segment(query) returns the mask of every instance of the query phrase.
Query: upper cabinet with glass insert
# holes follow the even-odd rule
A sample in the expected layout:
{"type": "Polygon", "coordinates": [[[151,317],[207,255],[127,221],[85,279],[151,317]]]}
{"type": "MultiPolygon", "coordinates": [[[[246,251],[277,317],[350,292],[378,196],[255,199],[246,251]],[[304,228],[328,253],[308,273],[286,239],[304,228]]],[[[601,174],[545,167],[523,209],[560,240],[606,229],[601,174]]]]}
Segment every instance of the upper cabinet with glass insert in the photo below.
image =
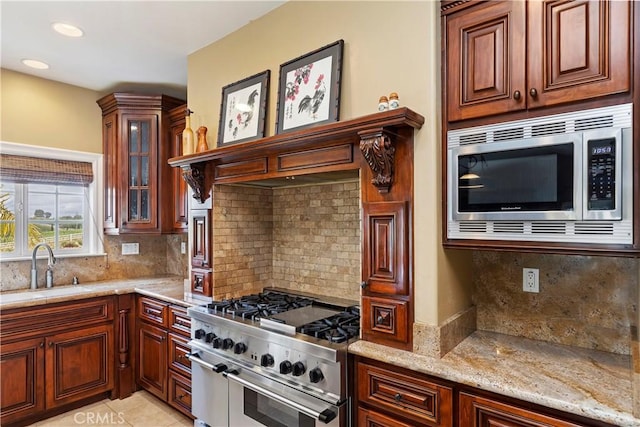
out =
{"type": "Polygon", "coordinates": [[[176,201],[174,194],[172,171],[166,161],[174,155],[172,144],[169,116],[169,111],[184,104],[184,101],[164,95],[140,95],[128,93],[114,93],[104,97],[97,101],[103,112],[103,149],[105,165],[104,218],[105,233],[110,234],[143,233],[169,233],[174,231],[174,205],[176,201]]]}

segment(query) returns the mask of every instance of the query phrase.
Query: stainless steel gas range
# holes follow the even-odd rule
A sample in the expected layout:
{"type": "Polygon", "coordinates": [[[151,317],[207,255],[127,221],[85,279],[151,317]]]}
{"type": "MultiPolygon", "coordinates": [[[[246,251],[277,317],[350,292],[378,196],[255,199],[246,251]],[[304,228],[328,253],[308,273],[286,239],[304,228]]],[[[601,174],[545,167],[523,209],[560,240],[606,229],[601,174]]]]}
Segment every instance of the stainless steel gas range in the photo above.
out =
{"type": "Polygon", "coordinates": [[[192,413],[197,417],[196,424],[206,424],[213,427],[224,426],[346,426],[349,422],[349,400],[347,388],[347,345],[359,336],[359,306],[354,302],[297,294],[279,290],[270,290],[260,293],[189,308],[188,313],[192,320],[191,334],[192,390],[192,413]]]}

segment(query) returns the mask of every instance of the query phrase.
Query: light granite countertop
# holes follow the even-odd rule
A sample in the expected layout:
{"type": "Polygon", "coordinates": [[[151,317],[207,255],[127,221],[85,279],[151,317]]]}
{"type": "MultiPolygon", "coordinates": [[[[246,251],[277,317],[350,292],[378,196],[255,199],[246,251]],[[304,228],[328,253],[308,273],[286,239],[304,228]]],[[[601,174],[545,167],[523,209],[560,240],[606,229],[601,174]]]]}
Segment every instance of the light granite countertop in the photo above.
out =
{"type": "Polygon", "coordinates": [[[112,280],[75,285],[57,286],[47,289],[9,291],[0,293],[0,309],[3,310],[76,300],[101,296],[133,293],[133,292],[157,298],[173,304],[188,306],[204,304],[204,301],[192,298],[184,292],[184,281],[182,277],[172,276],[164,276],[160,277],[112,280]]]}
{"type": "Polygon", "coordinates": [[[631,358],[627,356],[575,347],[565,346],[484,331],[476,331],[441,359],[435,358],[359,340],[349,346],[349,352],[448,380],[586,417],[622,426],[640,426],[640,419],[632,416],[632,381],[631,358]]]}

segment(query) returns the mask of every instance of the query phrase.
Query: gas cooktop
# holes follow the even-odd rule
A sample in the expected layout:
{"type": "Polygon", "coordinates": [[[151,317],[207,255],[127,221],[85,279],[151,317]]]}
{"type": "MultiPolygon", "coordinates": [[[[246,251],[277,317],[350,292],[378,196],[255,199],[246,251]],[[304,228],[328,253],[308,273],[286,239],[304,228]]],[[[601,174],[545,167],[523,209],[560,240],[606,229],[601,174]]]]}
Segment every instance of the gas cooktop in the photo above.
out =
{"type": "Polygon", "coordinates": [[[211,314],[228,318],[255,322],[262,328],[292,335],[297,332],[334,343],[342,343],[359,336],[360,316],[360,310],[358,306],[349,301],[314,296],[295,294],[288,291],[274,290],[267,290],[260,293],[229,299],[211,302],[205,306],[207,311],[211,314]]]}

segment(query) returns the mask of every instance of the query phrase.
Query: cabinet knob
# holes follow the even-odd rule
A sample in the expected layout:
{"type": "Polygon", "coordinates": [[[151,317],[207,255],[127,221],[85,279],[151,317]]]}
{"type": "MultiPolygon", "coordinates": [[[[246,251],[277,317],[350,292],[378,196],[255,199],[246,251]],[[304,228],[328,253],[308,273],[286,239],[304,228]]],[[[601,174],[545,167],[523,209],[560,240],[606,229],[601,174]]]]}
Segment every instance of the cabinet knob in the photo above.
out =
{"type": "Polygon", "coordinates": [[[521,99],[521,92],[518,90],[516,90],[513,94],[513,98],[518,101],[519,100],[521,99]]]}
{"type": "Polygon", "coordinates": [[[402,398],[402,395],[399,393],[397,393],[394,397],[394,399],[396,402],[400,402],[402,398]]]}
{"type": "Polygon", "coordinates": [[[45,344],[44,345],[44,341],[41,341],[39,345],[40,348],[44,348],[45,344]]]}
{"type": "Polygon", "coordinates": [[[362,281],[360,285],[362,289],[365,289],[368,285],[367,281],[362,281]]]}
{"type": "Polygon", "coordinates": [[[48,344],[49,347],[53,347],[54,343],[51,341],[49,341],[48,344]]]}
{"type": "Polygon", "coordinates": [[[531,88],[529,92],[531,96],[531,97],[536,98],[538,94],[536,89],[535,88],[531,88]]]}

